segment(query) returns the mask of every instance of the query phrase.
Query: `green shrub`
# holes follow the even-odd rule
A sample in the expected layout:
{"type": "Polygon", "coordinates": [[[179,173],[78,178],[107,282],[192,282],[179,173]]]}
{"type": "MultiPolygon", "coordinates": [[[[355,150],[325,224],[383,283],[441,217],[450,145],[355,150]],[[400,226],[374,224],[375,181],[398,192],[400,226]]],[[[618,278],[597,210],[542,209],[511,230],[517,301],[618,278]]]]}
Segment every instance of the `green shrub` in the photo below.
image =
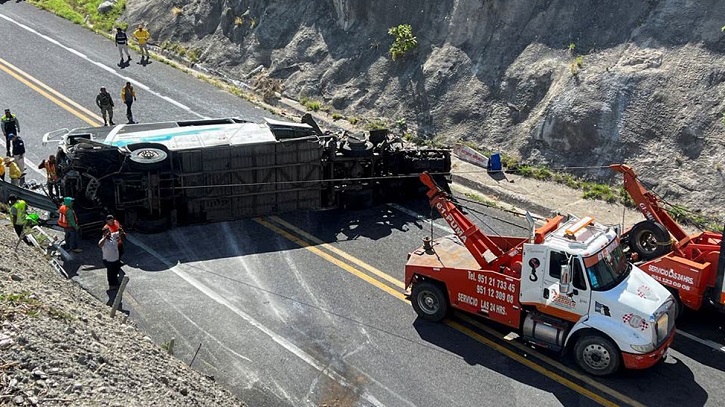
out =
{"type": "Polygon", "coordinates": [[[393,61],[395,61],[400,57],[404,55],[409,51],[417,47],[417,40],[412,31],[412,26],[408,24],[401,24],[396,27],[392,27],[388,30],[388,34],[394,37],[394,40],[389,49],[389,53],[393,61]]]}
{"type": "Polygon", "coordinates": [[[339,120],[344,118],[344,116],[342,114],[338,113],[333,113],[332,116],[332,118],[334,121],[339,120]]]}
{"type": "Polygon", "coordinates": [[[365,128],[367,130],[381,130],[389,128],[386,122],[386,121],[380,119],[376,119],[366,123],[365,128]]]}
{"type": "Polygon", "coordinates": [[[356,117],[350,117],[347,119],[350,124],[355,125],[358,123],[360,119],[356,117]]]}
{"type": "Polygon", "coordinates": [[[321,107],[322,106],[320,102],[306,97],[302,97],[300,100],[300,104],[302,104],[307,110],[312,111],[319,111],[321,107]]]}

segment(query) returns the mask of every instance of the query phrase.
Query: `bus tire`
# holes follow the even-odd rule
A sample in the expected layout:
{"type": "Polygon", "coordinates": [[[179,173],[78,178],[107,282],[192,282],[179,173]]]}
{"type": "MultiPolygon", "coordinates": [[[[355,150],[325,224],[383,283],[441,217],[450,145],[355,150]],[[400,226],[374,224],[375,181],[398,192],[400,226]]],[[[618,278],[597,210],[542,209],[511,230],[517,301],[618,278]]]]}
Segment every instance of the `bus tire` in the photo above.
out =
{"type": "Polygon", "coordinates": [[[137,143],[128,145],[127,148],[131,153],[129,158],[130,162],[130,167],[135,170],[144,171],[149,171],[158,170],[164,168],[168,159],[168,151],[165,146],[155,143],[137,143]]]}

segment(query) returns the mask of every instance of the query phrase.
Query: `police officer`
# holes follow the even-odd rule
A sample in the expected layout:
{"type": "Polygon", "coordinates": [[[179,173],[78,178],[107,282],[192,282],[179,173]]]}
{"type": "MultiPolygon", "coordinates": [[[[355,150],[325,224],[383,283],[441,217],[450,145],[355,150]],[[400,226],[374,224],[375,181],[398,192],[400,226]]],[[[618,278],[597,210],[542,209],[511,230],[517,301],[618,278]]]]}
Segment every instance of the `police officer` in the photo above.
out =
{"type": "Polygon", "coordinates": [[[26,214],[27,216],[27,205],[24,200],[20,199],[15,195],[11,194],[8,199],[8,204],[11,205],[10,209],[10,213],[11,221],[13,225],[15,231],[19,238],[22,238],[24,242],[29,244],[27,238],[24,233],[24,229],[27,221],[26,214]]]}
{"type": "Polygon", "coordinates": [[[10,149],[11,141],[8,136],[12,134],[15,135],[19,134],[20,128],[19,121],[15,115],[11,113],[10,109],[5,109],[5,113],[0,120],[0,127],[6,139],[7,156],[10,156],[10,149]]]}
{"type": "Polygon", "coordinates": [[[118,49],[121,60],[120,61],[119,66],[123,65],[124,61],[123,55],[124,51],[129,61],[131,61],[131,57],[128,50],[128,38],[126,33],[121,27],[117,27],[117,32],[115,36],[115,42],[118,49]]]}

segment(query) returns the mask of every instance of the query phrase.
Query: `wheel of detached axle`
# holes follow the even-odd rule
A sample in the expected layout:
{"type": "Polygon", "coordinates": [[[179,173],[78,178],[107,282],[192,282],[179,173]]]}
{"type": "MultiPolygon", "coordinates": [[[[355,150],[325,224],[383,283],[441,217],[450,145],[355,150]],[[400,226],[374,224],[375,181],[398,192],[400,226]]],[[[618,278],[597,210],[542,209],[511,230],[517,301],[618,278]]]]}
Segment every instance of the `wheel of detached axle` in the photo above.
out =
{"type": "Polygon", "coordinates": [[[641,260],[650,260],[661,256],[669,252],[671,248],[670,237],[669,233],[663,225],[657,222],[651,221],[643,221],[636,224],[629,233],[629,242],[631,250],[637,253],[641,260]]]}
{"type": "Polygon", "coordinates": [[[130,161],[130,167],[136,170],[149,171],[162,169],[166,166],[168,159],[168,151],[165,146],[155,143],[137,143],[126,146],[130,152],[131,150],[130,161]]]}

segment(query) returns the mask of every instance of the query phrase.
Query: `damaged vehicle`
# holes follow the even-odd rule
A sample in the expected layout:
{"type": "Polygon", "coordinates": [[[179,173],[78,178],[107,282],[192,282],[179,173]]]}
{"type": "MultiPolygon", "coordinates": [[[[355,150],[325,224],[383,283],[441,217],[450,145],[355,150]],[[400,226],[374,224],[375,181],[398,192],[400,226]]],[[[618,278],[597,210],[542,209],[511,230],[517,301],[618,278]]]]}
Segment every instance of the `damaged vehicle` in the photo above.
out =
{"type": "Polygon", "coordinates": [[[160,232],[174,225],[222,221],[294,211],[337,207],[348,208],[368,207],[376,203],[422,197],[418,175],[426,170],[446,185],[451,167],[450,151],[446,149],[426,149],[409,147],[398,137],[385,130],[376,130],[363,135],[323,132],[307,114],[301,123],[265,119],[261,124],[235,118],[178,121],[58,130],[43,135],[43,144],[58,139],[57,166],[62,195],[73,197],[82,232],[98,229],[107,213],[113,214],[128,227],[147,233],[160,232]]]}

